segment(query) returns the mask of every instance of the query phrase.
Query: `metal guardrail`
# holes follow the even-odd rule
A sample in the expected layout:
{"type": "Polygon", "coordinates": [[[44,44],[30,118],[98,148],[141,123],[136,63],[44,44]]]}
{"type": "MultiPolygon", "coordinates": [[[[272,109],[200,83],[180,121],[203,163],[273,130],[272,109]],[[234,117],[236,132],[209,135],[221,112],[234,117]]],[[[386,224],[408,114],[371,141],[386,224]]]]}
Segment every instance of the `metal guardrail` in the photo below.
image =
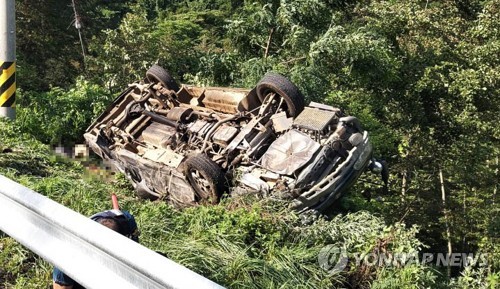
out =
{"type": "Polygon", "coordinates": [[[43,258],[58,267],[78,282],[87,288],[139,288],[143,289],[164,288],[187,288],[191,289],[214,288],[224,288],[219,285],[113,231],[108,229],[84,216],[73,211],[5,177],[0,175],[0,229],[43,258]]]}

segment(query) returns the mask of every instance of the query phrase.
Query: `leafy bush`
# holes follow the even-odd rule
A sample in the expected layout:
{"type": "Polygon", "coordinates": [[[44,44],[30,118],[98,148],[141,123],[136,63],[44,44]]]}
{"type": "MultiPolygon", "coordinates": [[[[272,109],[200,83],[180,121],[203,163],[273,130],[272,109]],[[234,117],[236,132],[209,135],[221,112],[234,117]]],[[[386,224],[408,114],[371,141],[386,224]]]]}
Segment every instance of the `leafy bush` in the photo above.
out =
{"type": "Polygon", "coordinates": [[[459,277],[453,280],[452,280],[451,284],[454,288],[467,289],[492,288],[498,288],[500,281],[500,272],[490,272],[486,266],[479,266],[476,268],[470,266],[465,268],[459,277]]]}
{"type": "Polygon", "coordinates": [[[47,144],[69,144],[83,141],[83,133],[87,127],[104,109],[111,99],[109,93],[104,89],[81,78],[79,78],[76,83],[71,89],[67,90],[57,87],[53,87],[49,92],[20,91],[21,96],[17,108],[17,118],[16,122],[19,123],[21,130],[31,134],[41,141],[47,144]]]}

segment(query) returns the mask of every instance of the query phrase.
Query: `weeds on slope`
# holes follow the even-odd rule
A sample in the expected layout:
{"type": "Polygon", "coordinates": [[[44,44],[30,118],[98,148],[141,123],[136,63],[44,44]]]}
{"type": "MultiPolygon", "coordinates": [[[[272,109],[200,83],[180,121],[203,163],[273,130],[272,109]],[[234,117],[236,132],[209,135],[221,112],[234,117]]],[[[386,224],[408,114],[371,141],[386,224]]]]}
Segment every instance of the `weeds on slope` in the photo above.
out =
{"type": "MultiPolygon", "coordinates": [[[[229,288],[329,288],[345,286],[367,287],[378,282],[379,272],[392,276],[395,284],[413,284],[416,288],[425,287],[436,277],[428,268],[418,267],[404,280],[398,276],[408,276],[407,272],[394,268],[364,270],[364,275],[359,275],[360,269],[351,263],[342,271],[330,273],[322,269],[318,263],[318,254],[325,245],[330,244],[344,248],[351,252],[370,252],[379,241],[392,238],[388,250],[418,249],[421,245],[415,237],[416,229],[407,229],[402,225],[386,226],[382,219],[364,212],[335,217],[332,221],[320,219],[310,225],[304,225],[298,216],[284,204],[269,200],[260,200],[251,196],[225,199],[220,205],[202,206],[178,210],[162,201],[151,202],[137,199],[130,186],[123,176],[104,178],[96,176],[80,163],[61,159],[52,155],[50,149],[17,130],[11,123],[0,123],[0,151],[6,151],[0,154],[0,173],[84,215],[88,215],[110,208],[109,196],[112,192],[118,195],[121,206],[135,214],[141,233],[141,244],[229,288]]],[[[0,287],[11,288],[47,288],[51,282],[51,265],[27,250],[6,235],[0,233],[0,287]]]]}

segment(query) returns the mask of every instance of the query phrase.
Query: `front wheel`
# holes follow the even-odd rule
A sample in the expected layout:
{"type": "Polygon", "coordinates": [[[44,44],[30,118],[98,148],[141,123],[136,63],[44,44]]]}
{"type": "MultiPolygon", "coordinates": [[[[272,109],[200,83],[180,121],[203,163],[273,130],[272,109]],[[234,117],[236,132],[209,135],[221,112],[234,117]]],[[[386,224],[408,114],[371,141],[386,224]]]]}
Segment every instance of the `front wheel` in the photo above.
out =
{"type": "Polygon", "coordinates": [[[178,85],[168,71],[162,67],[158,65],[154,64],[146,73],[146,77],[148,81],[161,84],[164,87],[168,89],[173,90],[177,92],[179,90],[179,86],[178,85]]]}
{"type": "Polygon", "coordinates": [[[277,104],[276,111],[282,110],[287,112],[288,117],[296,117],[304,108],[304,97],[296,86],[289,80],[280,74],[272,73],[268,73],[258,82],[256,89],[259,98],[263,104],[268,94],[273,93],[277,94],[280,98],[277,104]]]}
{"type": "Polygon", "coordinates": [[[220,167],[204,154],[198,154],[187,159],[185,165],[185,174],[188,180],[188,181],[195,191],[195,202],[202,203],[217,204],[225,188],[224,183],[225,183],[224,174],[220,167]]]}

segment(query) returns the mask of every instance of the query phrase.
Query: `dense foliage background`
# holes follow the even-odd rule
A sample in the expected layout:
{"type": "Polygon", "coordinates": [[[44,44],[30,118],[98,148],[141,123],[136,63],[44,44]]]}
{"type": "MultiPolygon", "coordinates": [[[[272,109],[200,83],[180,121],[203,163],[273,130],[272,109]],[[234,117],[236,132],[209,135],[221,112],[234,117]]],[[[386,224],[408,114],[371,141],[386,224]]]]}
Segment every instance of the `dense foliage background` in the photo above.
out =
{"type": "MultiPolygon", "coordinates": [[[[92,214],[85,202],[107,206],[107,190],[121,188],[116,184],[94,184],[81,179],[83,170],[51,159],[40,145],[70,144],[82,141],[82,133],[92,120],[127,83],[139,79],[154,62],[167,67],[178,81],[203,85],[252,87],[268,71],[273,70],[285,75],[298,85],[308,99],[338,106],[359,118],[372,135],[376,155],[387,160],[391,168],[390,192],[386,195],[367,179],[359,182],[331,213],[334,222],[317,223],[310,228],[295,223],[293,213],[266,204],[234,206],[226,205],[177,212],[164,204],[136,202],[128,188],[122,188],[129,204],[141,217],[141,226],[146,233],[145,244],[164,252],[176,260],[229,287],[293,287],[328,288],[332,286],[373,287],[494,287],[499,284],[500,225],[498,196],[500,43],[500,0],[389,1],[373,0],[283,0],[279,1],[195,0],[75,1],[78,19],[82,24],[82,44],[74,25],[75,14],[70,1],[41,0],[37,1],[17,0],[16,4],[18,27],[18,118],[14,124],[1,123],[0,147],[13,147],[24,153],[0,155],[1,172],[85,214],[92,214]],[[395,229],[408,246],[422,252],[489,253],[489,265],[478,268],[432,268],[423,266],[398,268],[352,268],[334,276],[326,276],[314,261],[321,246],[356,238],[364,245],[353,246],[354,250],[370,252],[379,240],[387,238],[385,226],[395,229]],[[367,232],[351,231],[344,240],[327,237],[354,224],[367,232]],[[67,180],[56,167],[68,165],[74,169],[74,178],[67,180]],[[192,225],[193,230],[179,236],[168,229],[192,225]],[[243,241],[239,230],[247,232],[259,231],[260,236],[243,241]],[[29,158],[41,167],[27,169],[21,164],[29,158]],[[177,246],[183,239],[194,240],[190,249],[177,246]],[[84,194],[82,205],[73,203],[73,194],[84,194]],[[15,140],[18,130],[27,133],[23,142],[15,140]],[[228,255],[209,255],[208,246],[228,255]],[[208,226],[211,230],[201,232],[197,226],[208,226]],[[236,255],[241,256],[239,265],[232,263],[236,255]],[[222,240],[213,239],[223,231],[222,240]]],[[[11,256],[5,261],[0,260],[0,280],[5,287],[42,286],[50,268],[47,264],[28,269],[22,266],[34,258],[6,237],[0,240],[0,256],[11,256]]],[[[393,250],[406,246],[395,241],[393,250]]]]}

